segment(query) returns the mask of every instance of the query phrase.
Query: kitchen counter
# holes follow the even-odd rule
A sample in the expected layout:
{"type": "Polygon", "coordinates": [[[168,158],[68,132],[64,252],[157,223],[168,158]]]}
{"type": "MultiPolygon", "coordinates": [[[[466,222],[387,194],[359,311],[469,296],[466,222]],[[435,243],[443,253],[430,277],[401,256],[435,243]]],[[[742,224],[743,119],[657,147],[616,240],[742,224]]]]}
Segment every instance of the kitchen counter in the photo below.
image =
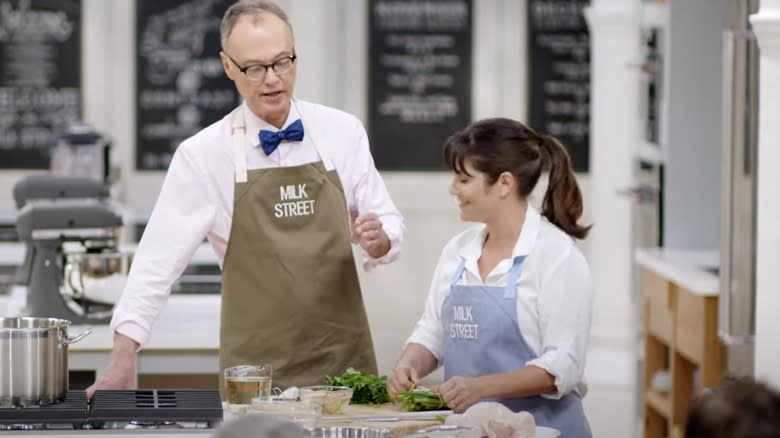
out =
{"type": "Polygon", "coordinates": [[[641,291],[640,309],[641,331],[638,389],[641,396],[642,433],[645,438],[657,438],[680,435],[685,423],[685,414],[702,388],[713,388],[721,381],[723,374],[723,347],[718,338],[719,278],[716,274],[719,263],[719,252],[657,248],[643,248],[636,251],[636,261],[639,268],[641,291]],[[657,375],[666,375],[668,384],[661,385],[656,383],[657,375]]]}
{"type": "MultiPolygon", "coordinates": [[[[221,302],[220,295],[205,294],[203,295],[171,295],[152,331],[152,335],[148,342],[138,353],[138,374],[210,374],[218,372],[219,326],[221,302]]],[[[96,365],[96,361],[107,365],[114,336],[108,325],[89,326],[75,325],[70,328],[70,336],[75,335],[91,327],[94,331],[82,340],[69,346],[69,354],[70,368],[82,370],[102,369],[103,365],[96,365]]]]}
{"type": "MultiPolygon", "coordinates": [[[[221,301],[219,294],[172,294],[153,328],[150,340],[138,353],[138,374],[214,374],[218,372],[219,325],[221,301]]],[[[108,363],[114,336],[106,323],[105,325],[91,325],[93,332],[82,340],[69,346],[69,366],[70,370],[91,371],[100,370],[108,363]]],[[[0,316],[14,316],[19,314],[26,301],[26,288],[19,286],[11,286],[9,295],[0,295],[0,316]]],[[[17,242],[1,242],[0,247],[0,265],[18,266],[24,258],[25,244],[17,242]]],[[[216,265],[217,259],[208,243],[200,245],[193,256],[192,263],[216,265]]],[[[69,331],[70,336],[77,335],[89,327],[74,324],[69,331]]],[[[121,245],[121,251],[134,252],[136,245],[121,245]]]]}
{"type": "MultiPolygon", "coordinates": [[[[221,302],[220,295],[213,294],[179,295],[173,294],[169,299],[153,329],[151,338],[138,354],[138,374],[212,374],[218,372],[219,324],[221,302]]],[[[114,336],[107,324],[103,325],[71,325],[69,332],[70,336],[76,335],[91,327],[93,332],[81,340],[69,346],[69,369],[74,370],[100,370],[108,363],[114,336]]],[[[0,313],[10,316],[15,315],[24,303],[23,290],[6,297],[0,297],[0,313]]]]}
{"type": "Polygon", "coordinates": [[[635,260],[640,267],[648,269],[698,295],[705,296],[714,296],[719,294],[719,276],[708,270],[717,269],[720,263],[718,250],[694,250],[663,248],[654,247],[652,248],[638,248],[635,253],[635,260]]]}

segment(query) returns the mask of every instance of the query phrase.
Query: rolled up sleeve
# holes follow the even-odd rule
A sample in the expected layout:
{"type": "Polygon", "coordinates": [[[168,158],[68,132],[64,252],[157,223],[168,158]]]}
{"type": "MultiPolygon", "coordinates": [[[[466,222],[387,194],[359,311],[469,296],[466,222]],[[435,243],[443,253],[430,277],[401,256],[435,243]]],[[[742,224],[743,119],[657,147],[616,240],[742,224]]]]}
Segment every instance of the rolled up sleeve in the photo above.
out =
{"type": "Polygon", "coordinates": [[[587,345],[590,330],[593,294],[592,279],[586,262],[580,251],[572,250],[562,257],[543,281],[539,302],[539,324],[541,343],[539,356],[526,364],[543,369],[555,377],[556,393],[542,394],[546,398],[558,399],[576,389],[584,392],[583,378],[587,345]]]}

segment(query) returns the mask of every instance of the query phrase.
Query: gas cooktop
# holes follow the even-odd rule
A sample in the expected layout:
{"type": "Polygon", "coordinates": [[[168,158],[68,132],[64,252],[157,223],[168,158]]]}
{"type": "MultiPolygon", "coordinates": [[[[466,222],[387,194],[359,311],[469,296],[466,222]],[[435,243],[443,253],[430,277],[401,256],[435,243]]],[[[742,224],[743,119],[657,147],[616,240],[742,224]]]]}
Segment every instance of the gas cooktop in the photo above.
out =
{"type": "Polygon", "coordinates": [[[89,402],[84,391],[68,391],[63,401],[55,404],[24,407],[0,407],[0,429],[167,429],[180,428],[184,429],[213,428],[223,420],[222,404],[218,392],[213,390],[102,390],[96,392],[89,402]]]}

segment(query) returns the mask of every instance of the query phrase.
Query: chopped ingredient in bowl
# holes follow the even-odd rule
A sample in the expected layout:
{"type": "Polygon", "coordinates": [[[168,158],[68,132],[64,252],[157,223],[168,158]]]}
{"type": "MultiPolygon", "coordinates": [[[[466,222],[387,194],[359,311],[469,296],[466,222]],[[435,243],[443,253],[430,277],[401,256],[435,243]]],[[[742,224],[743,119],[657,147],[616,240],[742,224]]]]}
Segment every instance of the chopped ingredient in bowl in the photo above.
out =
{"type": "Polygon", "coordinates": [[[305,387],[300,389],[300,394],[301,400],[319,408],[325,414],[336,414],[340,413],[343,406],[348,403],[352,397],[353,392],[351,388],[343,386],[313,386],[311,387],[305,387]]]}

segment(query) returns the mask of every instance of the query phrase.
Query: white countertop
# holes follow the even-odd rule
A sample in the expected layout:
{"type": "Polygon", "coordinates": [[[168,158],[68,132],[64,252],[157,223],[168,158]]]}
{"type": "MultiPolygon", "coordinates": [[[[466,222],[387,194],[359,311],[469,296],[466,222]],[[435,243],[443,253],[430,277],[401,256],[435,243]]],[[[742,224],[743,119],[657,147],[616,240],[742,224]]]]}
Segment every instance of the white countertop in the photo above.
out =
{"type": "MultiPolygon", "coordinates": [[[[143,348],[145,350],[215,350],[219,348],[219,340],[221,297],[217,294],[199,294],[195,295],[173,294],[162,311],[158,320],[152,330],[151,338],[143,348]]],[[[70,351],[89,351],[110,349],[113,341],[113,335],[107,325],[72,325],[69,331],[71,337],[91,327],[94,331],[82,340],[70,345],[70,351]]]]}
{"type": "MultiPolygon", "coordinates": [[[[160,316],[152,330],[152,336],[143,349],[148,350],[215,350],[219,348],[219,326],[221,306],[221,296],[217,294],[172,294],[161,312],[160,316]]],[[[111,350],[113,335],[107,323],[99,325],[71,325],[68,334],[72,337],[91,327],[93,332],[81,340],[69,346],[70,352],[111,350]]],[[[7,316],[14,316],[24,303],[24,295],[14,293],[7,297],[0,297],[0,311],[7,316]]]]}
{"type": "Polygon", "coordinates": [[[695,250],[653,247],[655,248],[638,248],[635,253],[635,260],[639,266],[648,269],[697,295],[708,296],[716,296],[719,292],[719,276],[704,270],[708,268],[717,268],[720,263],[718,250],[695,250]]]}

